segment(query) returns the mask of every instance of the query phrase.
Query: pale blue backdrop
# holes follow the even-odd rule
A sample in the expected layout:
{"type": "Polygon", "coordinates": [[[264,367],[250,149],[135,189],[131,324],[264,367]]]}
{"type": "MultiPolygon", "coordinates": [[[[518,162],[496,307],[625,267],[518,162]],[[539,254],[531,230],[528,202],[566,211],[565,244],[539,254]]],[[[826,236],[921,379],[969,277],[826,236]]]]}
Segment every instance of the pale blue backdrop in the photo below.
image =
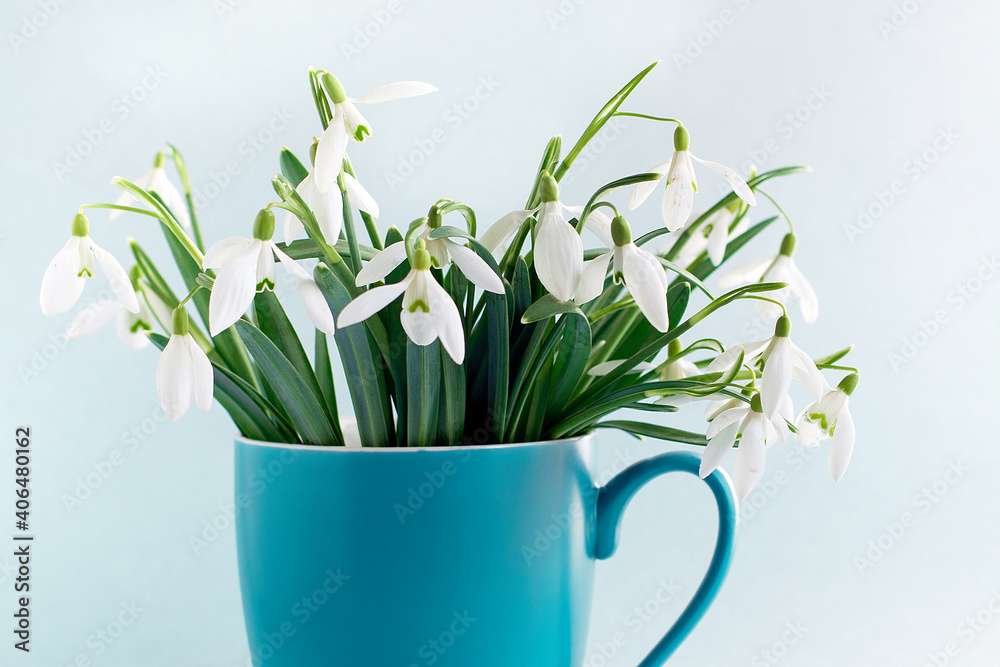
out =
{"type": "MultiPolygon", "coordinates": [[[[231,0],[161,2],[37,0],[4,3],[0,19],[0,175],[4,206],[0,232],[3,291],[0,540],[12,533],[13,430],[30,424],[34,438],[34,649],[29,657],[11,649],[13,559],[0,548],[0,663],[7,665],[247,665],[230,513],[233,427],[222,408],[164,423],[154,389],[155,351],[127,352],[110,331],[66,346],[63,334],[73,314],[45,320],[36,301],[44,266],[64,241],[77,204],[116,197],[110,176],[138,177],[164,139],[177,143],[190,163],[208,237],[246,233],[255,210],[269,198],[277,151],[285,143],[302,153],[318,130],[305,75],[309,65],[336,71],[353,94],[393,80],[424,79],[441,87],[436,95],[371,109],[374,137],[351,155],[389,222],[406,223],[442,196],[468,200],[486,222],[520,205],[545,141],[556,132],[572,140],[599,107],[626,79],[657,58],[664,61],[629,103],[630,109],[679,117],[690,127],[696,154],[739,167],[810,164],[815,173],[772,185],[800,230],[799,262],[819,292],[822,315],[810,328],[795,314],[793,338],[818,356],[853,341],[864,374],[852,405],[859,433],[854,463],[839,485],[830,479],[825,458],[790,443],[772,449],[761,486],[744,505],[734,569],[716,604],[673,661],[676,665],[984,665],[1000,652],[1000,541],[996,495],[1000,463],[994,436],[998,322],[996,159],[998,154],[995,32],[1000,8],[987,2],[724,0],[697,3],[552,0],[492,3],[365,0],[354,2],[231,0]]],[[[639,496],[625,521],[621,551],[601,566],[587,667],[632,666],[679,613],[705,567],[715,526],[709,495],[692,479],[663,479],[639,496]]],[[[574,172],[565,198],[577,204],[601,183],[662,161],[670,150],[667,128],[625,121],[574,172]]],[[[93,214],[93,236],[121,257],[131,234],[164,257],[157,230],[142,219],[93,214]]],[[[599,467],[604,475],[665,447],[606,432],[599,467]]],[[[768,333],[747,304],[703,329],[728,341],[755,339],[768,333]]],[[[775,229],[741,255],[748,260],[776,250],[781,232],[775,229]]],[[[719,180],[702,170],[701,206],[719,191],[719,180]]],[[[644,231],[656,223],[657,206],[651,203],[633,218],[644,231]]],[[[696,412],[680,419],[697,426],[696,412]]]]}

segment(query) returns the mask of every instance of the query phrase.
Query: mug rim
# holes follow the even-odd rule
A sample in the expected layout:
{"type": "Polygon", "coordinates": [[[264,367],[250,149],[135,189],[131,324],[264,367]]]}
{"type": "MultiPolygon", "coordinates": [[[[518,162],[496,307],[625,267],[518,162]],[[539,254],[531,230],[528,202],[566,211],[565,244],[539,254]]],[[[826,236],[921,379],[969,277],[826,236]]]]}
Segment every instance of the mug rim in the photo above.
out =
{"type": "Polygon", "coordinates": [[[299,443],[278,443],[257,440],[240,435],[235,435],[234,442],[246,445],[271,448],[350,453],[379,452],[428,452],[445,451],[449,452],[477,450],[498,450],[531,447],[542,447],[574,442],[589,442],[595,439],[595,430],[591,430],[580,436],[528,442],[457,446],[401,447],[369,447],[322,445],[307,445],[299,443]]]}

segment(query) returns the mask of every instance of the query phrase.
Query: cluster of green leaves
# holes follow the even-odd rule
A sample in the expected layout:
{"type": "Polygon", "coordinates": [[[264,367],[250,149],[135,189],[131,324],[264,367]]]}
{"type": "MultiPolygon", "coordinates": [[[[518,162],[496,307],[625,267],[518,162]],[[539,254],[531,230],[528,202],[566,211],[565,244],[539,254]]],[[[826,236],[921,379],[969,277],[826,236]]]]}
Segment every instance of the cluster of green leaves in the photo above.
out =
{"type": "MultiPolygon", "coordinates": [[[[426,446],[524,442],[580,435],[602,426],[689,444],[706,444],[703,435],[638,421],[606,419],[618,410],[669,411],[677,409],[647,400],[671,395],[724,393],[739,398],[739,367],[728,373],[708,373],[679,380],[662,380],[657,372],[633,372],[712,313],[741,298],[784,287],[779,283],[750,285],[715,297],[702,282],[716,268],[704,252],[686,267],[676,266],[677,252],[715,210],[736,204],[736,194],[729,194],[702,215],[660,259],[675,274],[667,295],[672,328],[665,334],[653,329],[621,286],[608,277],[602,296],[582,307],[555,299],[540,285],[529,253],[521,253],[536,220],[528,218],[499,262],[475,240],[476,223],[474,211],[461,201],[441,200],[434,205],[442,216],[456,211],[464,217],[465,229],[445,225],[430,231],[430,238],[450,237],[466,242],[503,278],[504,294],[478,293],[456,266],[433,272],[461,310],[466,338],[465,363],[456,365],[437,342],[420,347],[408,339],[400,323],[402,297],[362,324],[337,329],[333,338],[345,375],[361,441],[366,446],[426,446]],[[587,374],[588,369],[609,359],[623,362],[602,378],[587,374]],[[709,302],[690,314],[693,290],[706,294],[709,302]]],[[[314,331],[312,360],[275,294],[266,290],[256,295],[252,311],[234,326],[211,339],[192,321],[192,334],[208,354],[215,372],[216,396],[245,436],[260,440],[337,446],[343,443],[329,339],[322,332],[314,331]]],[[[368,234],[368,244],[360,241],[344,183],[340,181],[345,231],[333,246],[324,241],[313,213],[294,189],[309,173],[297,156],[283,148],[273,186],[281,201],[271,205],[289,210],[301,219],[309,237],[283,247],[293,259],[318,259],[313,275],[335,316],[366,288],[355,286],[358,270],[382,248],[405,239],[394,227],[382,239],[371,216],[359,211],[368,234]]],[[[164,226],[165,237],[196,310],[207,332],[209,291],[215,274],[201,269],[202,242],[183,160],[175,149],[174,160],[182,174],[194,228],[194,241],[187,237],[160,198],[129,183],[120,184],[148,204],[164,226]]],[[[542,174],[550,173],[559,181],[654,65],[632,78],[601,110],[564,158],[558,135],[547,144],[526,204],[528,210],[539,206],[542,174]]],[[[131,244],[143,285],[171,308],[181,302],[141,246],[131,244]]],[[[580,217],[588,215],[608,192],[659,176],[639,173],[606,185],[596,192],[580,217]]],[[[311,72],[312,90],[324,129],[332,118],[331,107],[316,72],[311,72]]],[[[777,219],[773,217],[758,222],[728,244],[726,260],[777,219]]],[[[666,362],[700,351],[719,352],[723,347],[714,339],[702,339],[684,348],[666,362]]],[[[790,167],[761,174],[748,181],[752,189],[771,178],[803,170],[790,167]]],[[[411,268],[406,260],[386,278],[386,284],[401,280],[411,268]]],[[[663,228],[635,240],[641,246],[667,231],[663,228]]],[[[168,338],[152,333],[152,340],[162,349],[168,338]]],[[[748,213],[742,204],[731,229],[748,213]]],[[[427,219],[411,224],[408,237],[427,219]]],[[[344,170],[353,174],[351,163],[345,159],[344,170]]]]}

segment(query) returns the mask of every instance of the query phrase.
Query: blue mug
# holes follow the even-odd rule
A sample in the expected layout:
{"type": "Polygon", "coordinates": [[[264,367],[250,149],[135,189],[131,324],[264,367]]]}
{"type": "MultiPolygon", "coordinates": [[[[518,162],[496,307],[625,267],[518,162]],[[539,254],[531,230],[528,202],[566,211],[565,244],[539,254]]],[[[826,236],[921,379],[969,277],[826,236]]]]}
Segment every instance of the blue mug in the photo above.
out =
{"type": "MultiPolygon", "coordinates": [[[[579,667],[584,659],[596,561],[614,554],[622,515],[631,498],[648,481],[666,472],[681,471],[697,475],[699,458],[689,453],[667,453],[633,464],[600,488],[593,479],[594,438],[588,437],[530,444],[406,449],[342,448],[273,444],[237,439],[235,451],[236,522],[239,570],[246,625],[254,667],[512,667],[579,667]]],[[[662,666],[703,615],[723,581],[731,559],[737,513],[729,480],[718,470],[706,479],[718,505],[720,519],[716,549],[704,580],[674,626],[641,663],[641,667],[662,666]]]]}

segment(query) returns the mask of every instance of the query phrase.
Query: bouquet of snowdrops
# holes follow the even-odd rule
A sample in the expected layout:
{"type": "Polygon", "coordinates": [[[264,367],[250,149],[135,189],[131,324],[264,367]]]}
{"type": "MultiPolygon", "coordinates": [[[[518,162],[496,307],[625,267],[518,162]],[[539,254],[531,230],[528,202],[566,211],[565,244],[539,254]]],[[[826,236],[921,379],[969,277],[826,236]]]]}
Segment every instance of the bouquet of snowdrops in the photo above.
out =
{"type": "Polygon", "coordinates": [[[806,323],[817,319],[817,297],[793,261],[797,241],[786,214],[760,187],[773,178],[807,170],[796,166],[742,177],[731,169],[692,154],[688,130],[678,120],[618,110],[655,64],[641,72],[608,101],[566,154],[559,135],[548,142],[522,208],[502,217],[481,234],[474,209],[464,202],[440,198],[411,223],[379,233],[377,203],[359,181],[346,151],[372,133],[360,106],[431,93],[435,87],[414,81],[385,85],[355,99],[330,72],[310,70],[311,89],[323,130],[305,163],[285,148],[272,184],[277,198],[259,210],[247,236],[224,238],[206,248],[182,155],[171,145],[156,156],[152,171],[137,182],[114,178],[124,192],[116,204],[84,204],[72,221],[70,239],[51,262],[41,282],[41,310],[49,316],[72,309],[99,264],[115,296],[79,311],[69,337],[86,335],[114,317],[123,341],[136,348],[152,343],[162,350],[155,379],[165,414],[177,420],[193,403],[207,411],[215,396],[246,437],[274,442],[332,446],[415,447],[527,442],[574,437],[600,427],[704,447],[702,474],[707,476],[736,445],[734,479],[739,496],[746,496],[762,475],[767,447],[793,434],[808,446],[832,437],[831,470],[837,480],[846,472],[856,434],[847,403],[858,382],[858,370],[839,363],[851,348],[815,360],[792,343],[786,305],[795,298],[806,323]],[[674,125],[672,154],[653,169],[601,185],[583,205],[569,206],[560,199],[559,183],[594,136],[615,116],[674,125]],[[176,292],[138,242],[130,241],[134,264],[129,270],[93,241],[85,211],[98,207],[157,219],[185,285],[176,292]],[[755,300],[763,316],[775,319],[774,335],[766,340],[725,345],[716,337],[693,331],[715,311],[744,298],[755,300]],[[718,283],[733,290],[715,295],[703,281],[778,219],[789,227],[775,256],[738,268],[718,283]],[[620,411],[671,412],[691,401],[707,402],[705,434],[612,416],[620,411]],[[275,294],[276,260],[284,266],[316,331],[301,339],[275,294]],[[662,225],[638,238],[612,196],[631,187],[627,209],[637,209],[660,187],[662,225]],[[733,191],[694,217],[695,162],[725,179],[733,191]],[[333,339],[347,381],[356,424],[340,421],[329,338],[333,339]],[[815,400],[795,415],[789,392],[793,379],[804,384],[815,400]],[[751,223],[750,209],[761,195],[773,203],[776,215],[751,223]],[[184,194],[173,185],[165,169],[167,158],[176,169],[184,194]],[[283,211],[283,242],[275,241],[275,210],[283,211]],[[668,233],[674,242],[656,253],[647,249],[668,233]],[[584,249],[585,229],[603,246],[584,249]],[[822,371],[840,372],[832,389],[822,371]]]}

